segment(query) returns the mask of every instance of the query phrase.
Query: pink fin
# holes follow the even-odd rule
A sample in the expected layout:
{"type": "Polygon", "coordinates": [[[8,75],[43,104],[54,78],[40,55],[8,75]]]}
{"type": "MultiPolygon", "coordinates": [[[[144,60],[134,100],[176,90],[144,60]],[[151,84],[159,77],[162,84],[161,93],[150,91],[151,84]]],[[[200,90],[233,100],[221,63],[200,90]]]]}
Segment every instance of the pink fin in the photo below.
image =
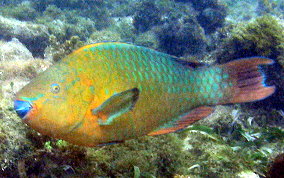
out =
{"type": "Polygon", "coordinates": [[[260,71],[259,65],[263,65],[272,64],[273,60],[265,58],[257,57],[247,58],[233,61],[226,64],[222,65],[223,69],[230,75],[229,79],[233,85],[229,91],[231,97],[223,100],[222,104],[227,103],[234,103],[249,102],[258,100],[263,99],[273,94],[275,90],[275,86],[266,86],[264,82],[265,80],[265,74],[260,71]]]}
{"type": "Polygon", "coordinates": [[[175,132],[185,128],[195,122],[206,117],[211,114],[214,110],[212,107],[202,106],[197,108],[196,108],[191,111],[186,115],[179,118],[177,121],[170,124],[167,123],[166,126],[163,126],[154,131],[153,131],[148,134],[149,136],[166,134],[169,133],[175,132]]]}

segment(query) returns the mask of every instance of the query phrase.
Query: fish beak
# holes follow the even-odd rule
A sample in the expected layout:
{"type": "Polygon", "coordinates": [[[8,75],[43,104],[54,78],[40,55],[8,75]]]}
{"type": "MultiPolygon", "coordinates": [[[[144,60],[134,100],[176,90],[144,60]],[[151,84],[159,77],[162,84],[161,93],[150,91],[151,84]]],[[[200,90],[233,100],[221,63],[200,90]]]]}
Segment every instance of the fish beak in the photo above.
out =
{"type": "Polygon", "coordinates": [[[25,117],[33,107],[32,108],[32,103],[28,101],[19,100],[15,100],[14,103],[14,109],[15,109],[18,116],[24,120],[27,118],[25,117]]]}

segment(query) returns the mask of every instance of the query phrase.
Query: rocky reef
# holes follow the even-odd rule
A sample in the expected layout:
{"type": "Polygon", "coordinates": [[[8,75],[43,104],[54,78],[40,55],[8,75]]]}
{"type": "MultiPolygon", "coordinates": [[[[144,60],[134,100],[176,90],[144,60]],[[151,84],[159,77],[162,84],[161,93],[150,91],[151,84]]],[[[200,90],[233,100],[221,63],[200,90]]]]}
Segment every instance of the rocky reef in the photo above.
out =
{"type": "Polygon", "coordinates": [[[0,17],[0,38],[4,40],[11,40],[12,38],[16,38],[20,41],[27,46],[27,47],[35,56],[39,56],[43,55],[43,52],[47,45],[49,33],[47,27],[43,25],[37,24],[32,24],[27,22],[23,22],[15,19],[8,18],[1,16],[0,17]]]}
{"type": "Polygon", "coordinates": [[[193,55],[195,54],[199,54],[205,51],[206,47],[207,47],[206,38],[203,28],[199,24],[194,17],[188,17],[187,19],[183,19],[180,23],[176,22],[168,23],[162,26],[160,30],[158,31],[159,47],[164,51],[169,54],[171,54],[177,56],[181,56],[189,54],[193,55]]]}

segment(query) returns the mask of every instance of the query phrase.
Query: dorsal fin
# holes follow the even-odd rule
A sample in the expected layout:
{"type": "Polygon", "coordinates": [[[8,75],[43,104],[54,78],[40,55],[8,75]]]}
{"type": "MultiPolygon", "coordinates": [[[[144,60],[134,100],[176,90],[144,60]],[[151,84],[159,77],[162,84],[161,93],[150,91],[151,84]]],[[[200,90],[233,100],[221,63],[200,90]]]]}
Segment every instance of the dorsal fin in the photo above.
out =
{"type": "Polygon", "coordinates": [[[117,46],[121,45],[128,46],[139,47],[155,51],[162,54],[169,56],[171,60],[172,60],[184,66],[192,68],[202,67],[203,66],[207,64],[205,64],[195,60],[189,60],[185,58],[180,58],[170,55],[157,51],[153,49],[142,46],[138,46],[131,43],[119,42],[115,42],[115,41],[113,42],[100,42],[87,45],[77,50],[78,52],[86,48],[96,47],[100,46],[117,45],[117,46]]]}
{"type": "Polygon", "coordinates": [[[183,58],[172,57],[172,60],[186,67],[195,68],[201,67],[206,65],[206,64],[199,62],[195,60],[187,60],[183,58]]]}
{"type": "Polygon", "coordinates": [[[155,135],[160,135],[175,132],[183,129],[195,122],[206,117],[211,114],[214,110],[212,107],[205,106],[201,106],[201,107],[196,108],[191,111],[187,114],[179,118],[178,120],[168,123],[149,133],[148,135],[152,136],[155,135]]]}

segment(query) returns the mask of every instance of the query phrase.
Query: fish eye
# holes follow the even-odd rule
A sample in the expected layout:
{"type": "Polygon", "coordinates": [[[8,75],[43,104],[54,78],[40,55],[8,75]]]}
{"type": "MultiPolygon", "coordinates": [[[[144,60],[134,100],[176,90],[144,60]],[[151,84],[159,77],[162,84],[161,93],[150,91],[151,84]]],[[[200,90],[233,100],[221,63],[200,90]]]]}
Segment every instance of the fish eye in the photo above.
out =
{"type": "Polygon", "coordinates": [[[55,93],[59,93],[60,90],[60,86],[56,83],[55,83],[51,85],[51,92],[57,94],[55,93]]]}

